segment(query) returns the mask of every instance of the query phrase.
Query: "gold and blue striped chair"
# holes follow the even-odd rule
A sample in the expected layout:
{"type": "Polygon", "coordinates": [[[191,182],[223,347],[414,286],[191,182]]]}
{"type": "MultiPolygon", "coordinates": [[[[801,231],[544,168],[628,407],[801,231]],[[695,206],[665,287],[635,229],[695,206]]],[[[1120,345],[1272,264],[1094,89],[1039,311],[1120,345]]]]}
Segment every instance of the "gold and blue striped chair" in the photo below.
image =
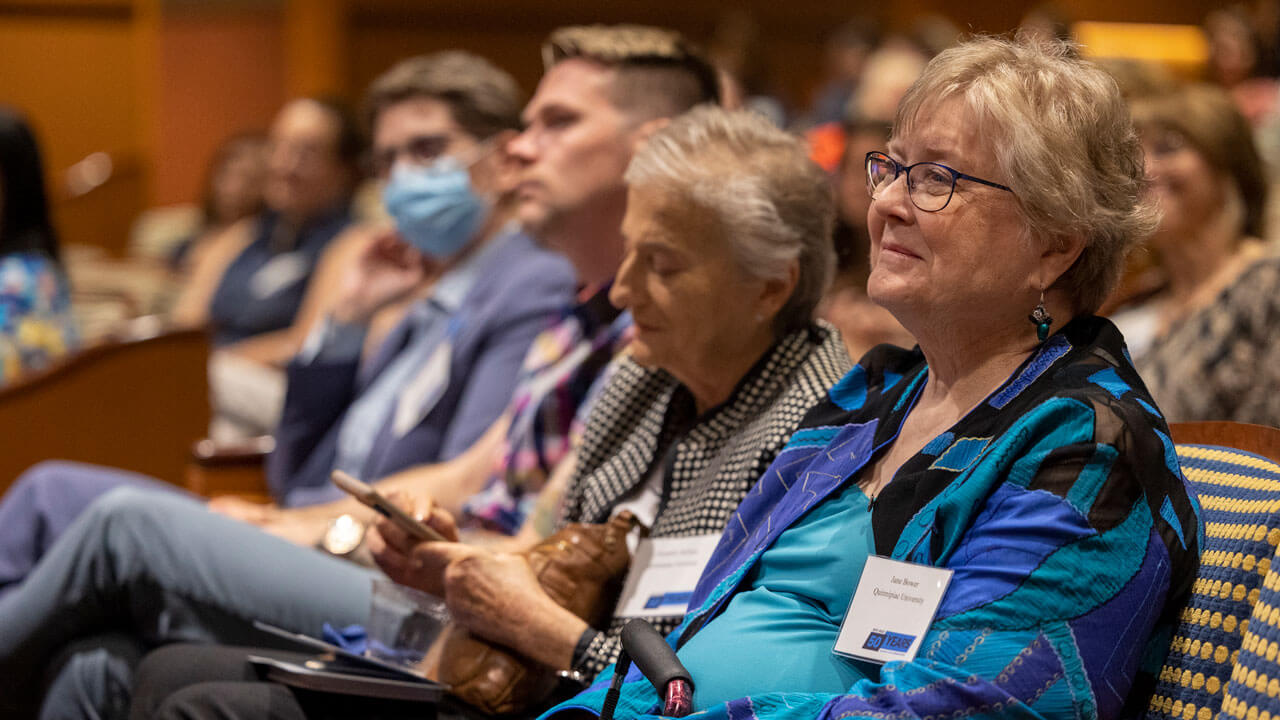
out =
{"type": "Polygon", "coordinates": [[[1172,427],[1177,455],[1202,507],[1206,534],[1192,597],[1183,610],[1146,716],[1150,720],[1213,720],[1218,717],[1245,720],[1280,720],[1280,519],[1280,430],[1229,423],[1201,423],[1172,427]]]}

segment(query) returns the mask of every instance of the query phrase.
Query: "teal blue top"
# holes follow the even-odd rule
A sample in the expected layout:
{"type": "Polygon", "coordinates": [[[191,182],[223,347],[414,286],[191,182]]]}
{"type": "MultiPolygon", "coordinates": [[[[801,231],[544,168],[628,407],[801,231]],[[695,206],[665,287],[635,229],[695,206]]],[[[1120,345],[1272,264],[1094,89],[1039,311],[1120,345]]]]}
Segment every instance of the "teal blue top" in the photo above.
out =
{"type": "Polygon", "coordinates": [[[868,499],[852,481],[834,498],[816,506],[780,537],[761,557],[758,566],[716,621],[708,624],[677,653],[695,680],[694,709],[703,709],[729,700],[763,692],[844,693],[861,678],[879,676],[876,666],[832,654],[832,648],[868,556],[875,553],[868,499]]]}

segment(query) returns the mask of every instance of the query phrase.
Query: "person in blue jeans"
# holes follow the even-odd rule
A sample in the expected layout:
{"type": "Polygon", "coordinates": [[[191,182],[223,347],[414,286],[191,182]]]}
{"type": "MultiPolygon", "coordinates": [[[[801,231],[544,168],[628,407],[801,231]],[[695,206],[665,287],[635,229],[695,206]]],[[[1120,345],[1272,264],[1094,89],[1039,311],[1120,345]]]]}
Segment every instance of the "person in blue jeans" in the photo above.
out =
{"type": "MultiPolygon", "coordinates": [[[[260,642],[249,621],[257,618],[297,632],[318,634],[322,620],[342,625],[367,619],[370,574],[345,562],[271,536],[251,526],[211,512],[188,497],[124,488],[109,492],[74,522],[17,589],[0,599],[0,715],[31,714],[45,694],[45,717],[109,716],[132,691],[128,655],[91,637],[111,630],[136,649],[177,641],[260,642]]],[[[638,142],[665,119],[716,98],[713,70],[674,33],[650,28],[597,28],[592,37],[602,40],[555,68],[558,81],[540,86],[540,102],[529,111],[517,176],[518,220],[541,244],[564,253],[588,291],[535,341],[517,376],[519,384],[510,407],[470,449],[452,459],[382,479],[381,487],[425,488],[428,476],[447,477],[450,483],[473,476],[479,488],[494,474],[553,469],[565,458],[576,416],[588,403],[607,363],[629,339],[630,317],[608,304],[608,286],[624,255],[620,226],[627,193],[621,175],[638,142]]]]}
{"type": "MultiPolygon", "coordinates": [[[[372,85],[369,95],[376,172],[388,181],[384,196],[396,226],[374,231],[333,313],[318,325],[301,353],[289,364],[285,411],[267,467],[269,487],[280,506],[300,506],[331,500],[340,493],[328,483],[329,472],[337,468],[367,479],[377,479],[410,466],[451,459],[470,446],[508,406],[522,360],[534,338],[574,296],[574,270],[562,256],[541,248],[510,223],[512,196],[504,181],[503,141],[518,123],[518,90],[511,77],[480,58],[456,52],[411,59],[395,67],[372,85]],[[366,363],[360,360],[370,317],[375,311],[405,297],[416,300],[366,363]]],[[[104,492],[119,486],[170,488],[154,479],[110,468],[51,461],[28,470],[0,503],[0,595],[12,590],[85,507],[104,492]]]]}

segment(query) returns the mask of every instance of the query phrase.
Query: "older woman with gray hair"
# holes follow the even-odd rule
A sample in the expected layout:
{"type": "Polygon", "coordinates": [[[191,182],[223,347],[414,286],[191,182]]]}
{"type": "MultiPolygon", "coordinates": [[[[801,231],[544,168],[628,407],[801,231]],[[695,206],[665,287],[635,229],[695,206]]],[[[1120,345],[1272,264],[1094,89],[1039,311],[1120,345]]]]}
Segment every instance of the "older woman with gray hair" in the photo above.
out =
{"type": "MultiPolygon", "coordinates": [[[[591,410],[562,499],[559,522],[604,523],[625,509],[637,517],[654,544],[634,555],[664,561],[657,540],[704,560],[731,514],[804,417],[851,365],[837,331],[812,319],[835,265],[829,241],[835,205],[822,171],[809,160],[803,143],[754,114],[697,108],[655,133],[635,155],[626,176],[629,187],[623,230],[626,253],[609,299],[634,315],[635,336],[591,410]]],[[[383,569],[397,581],[443,596],[454,618],[473,633],[514,650],[530,661],[591,677],[617,657],[622,623],[639,612],[624,598],[605,627],[594,628],[558,604],[537,583],[525,556],[451,542],[416,543],[391,523],[381,523],[371,535],[370,546],[383,569]]],[[[196,707],[235,705],[235,717],[257,717],[266,711],[248,690],[239,706],[222,681],[244,677],[242,649],[179,646],[158,650],[140,669],[135,717],[175,717],[196,707]]],[[[685,604],[663,602],[641,613],[669,631],[679,623],[685,604]]],[[[423,501],[417,512],[446,536],[457,537],[452,517],[423,501]]],[[[637,559],[629,570],[638,581],[647,567],[637,559]]],[[[667,588],[673,598],[692,589],[692,584],[667,588]]]]}
{"type": "MultiPolygon", "coordinates": [[[[611,302],[633,314],[636,335],[587,419],[582,445],[561,506],[560,522],[603,522],[624,508],[634,512],[652,539],[714,537],[802,419],[850,365],[837,331],[812,319],[835,264],[828,240],[835,207],[821,170],[808,159],[803,144],[756,114],[697,107],[652,136],[636,154],[625,176],[629,187],[623,230],[627,251],[610,293],[611,302]]],[[[522,567],[526,560],[454,543],[413,543],[392,523],[381,523],[374,544],[381,567],[400,582],[444,595],[454,616],[474,632],[548,665],[593,675],[616,657],[623,611],[606,632],[594,629],[550,600],[522,567]]],[[[656,619],[669,630],[680,620],[683,604],[656,619]]],[[[431,518],[446,535],[454,534],[452,521],[437,512],[431,518]]]]}
{"type": "MultiPolygon", "coordinates": [[[[693,679],[692,708],[706,718],[1118,717],[1141,712],[1168,635],[1193,581],[1202,527],[1171,450],[1167,427],[1127,357],[1122,338],[1111,323],[1092,314],[1117,281],[1125,250],[1151,230],[1155,213],[1142,201],[1143,167],[1138,141],[1114,81],[1062,44],[1036,45],[982,37],[939,54],[902,100],[887,149],[866,157],[872,254],[868,293],[919,339],[913,351],[884,346],[871,350],[814,410],[734,513],[694,592],[683,625],[668,637],[693,679]]],[[[672,714],[677,705],[634,672],[621,679],[616,718],[672,714]]],[[[555,716],[597,714],[612,674],[606,670],[591,689],[550,713],[555,716]]]]}

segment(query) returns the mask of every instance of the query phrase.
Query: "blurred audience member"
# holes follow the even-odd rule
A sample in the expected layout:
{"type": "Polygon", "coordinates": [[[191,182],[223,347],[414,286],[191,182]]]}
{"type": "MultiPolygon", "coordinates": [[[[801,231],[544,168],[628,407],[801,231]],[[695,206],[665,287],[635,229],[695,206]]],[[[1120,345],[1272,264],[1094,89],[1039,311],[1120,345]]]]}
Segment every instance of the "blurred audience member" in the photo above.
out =
{"type": "Polygon", "coordinates": [[[881,32],[878,24],[866,17],[852,20],[836,30],[827,40],[825,78],[818,90],[811,110],[802,124],[808,126],[842,122],[845,118],[846,108],[864,75],[864,67],[868,58],[881,42],[881,32]]]}
{"type": "Polygon", "coordinates": [[[889,312],[869,299],[866,294],[866,285],[870,270],[870,237],[867,223],[870,204],[865,169],[866,154],[884,147],[889,138],[890,128],[888,121],[865,120],[847,125],[845,151],[835,176],[837,217],[833,235],[836,255],[836,272],[831,285],[819,309],[819,315],[839,329],[850,358],[858,358],[871,348],[883,342],[911,348],[916,342],[889,312]]]}
{"type": "Polygon", "coordinates": [[[513,223],[515,196],[504,145],[519,126],[520,100],[517,82],[487,61],[460,51],[404,60],[373,83],[368,97],[375,175],[387,181],[383,200],[396,225],[381,232],[348,270],[335,305],[288,368],[289,391],[275,449],[267,466],[272,489],[282,505],[311,504],[343,497],[328,481],[333,468],[373,480],[413,465],[450,460],[472,445],[508,406],[523,359],[532,342],[574,298],[574,271],[561,255],[540,248],[513,223]],[[359,355],[370,319],[381,308],[405,295],[414,298],[407,314],[369,363],[360,366],[359,355]]]}
{"type": "Polygon", "coordinates": [[[788,112],[782,101],[769,90],[769,75],[764,47],[766,39],[756,18],[747,10],[733,7],[721,15],[708,49],[708,55],[719,75],[722,106],[731,109],[748,109],[764,116],[779,127],[785,127],[788,121],[788,112]]]}
{"type": "Polygon", "coordinates": [[[1275,109],[1278,85],[1275,79],[1262,76],[1262,44],[1249,13],[1243,6],[1236,5],[1214,10],[1206,16],[1204,26],[1209,44],[1209,79],[1228,90],[1237,106],[1252,127],[1256,127],[1275,109]]]}
{"type": "Polygon", "coordinates": [[[848,98],[839,120],[806,128],[803,133],[810,146],[812,159],[830,173],[837,174],[844,159],[847,125],[869,123],[873,126],[889,126],[898,101],[928,61],[928,57],[913,40],[901,35],[890,36],[866,58],[862,79],[857,88],[848,98]]]}
{"type": "MultiPolygon", "coordinates": [[[[362,143],[352,115],[339,105],[321,99],[300,99],[287,104],[277,117],[270,131],[264,213],[236,224],[217,237],[211,239],[193,255],[191,277],[173,310],[174,320],[186,325],[208,325],[218,347],[267,333],[287,330],[304,304],[307,282],[325,246],[350,223],[349,200],[357,178],[356,166],[362,143]]],[[[282,362],[293,355],[290,351],[278,361],[282,362]]]]}
{"type": "Polygon", "coordinates": [[[866,61],[864,76],[856,91],[850,98],[843,120],[857,122],[869,121],[888,127],[891,123],[898,103],[907,90],[922,72],[930,57],[919,45],[903,36],[891,36],[882,46],[874,51],[866,61]]]}
{"type": "Polygon", "coordinates": [[[1115,80],[1123,97],[1130,103],[1137,99],[1173,92],[1183,85],[1163,63],[1129,58],[1099,58],[1092,60],[1115,80]]]}
{"type": "Polygon", "coordinates": [[[914,44],[900,37],[889,39],[868,58],[863,81],[850,101],[843,133],[845,145],[834,173],[838,211],[834,238],[837,261],[836,276],[820,309],[820,316],[840,328],[850,358],[857,358],[876,345],[886,342],[910,348],[915,340],[889,312],[869,300],[866,295],[866,284],[869,272],[870,243],[867,223],[870,200],[866,186],[865,159],[867,153],[882,149],[888,140],[893,116],[903,95],[925,67],[928,60],[914,44]]]}
{"type": "MultiPolygon", "coordinates": [[[[1148,243],[1143,243],[1131,251],[1125,261],[1125,270],[1116,289],[1099,310],[1098,314],[1110,317],[1123,327],[1127,325],[1132,333],[1124,333],[1132,353],[1136,346],[1145,347],[1153,330],[1150,326],[1143,328],[1141,322],[1134,323],[1139,318],[1150,314],[1151,308],[1145,304],[1153,295],[1163,290],[1165,285],[1164,274],[1148,243]]],[[[1122,95],[1131,106],[1138,99],[1174,92],[1183,85],[1165,65],[1159,62],[1124,58],[1101,58],[1092,60],[1115,80],[1122,95]]]]}
{"type": "Polygon", "coordinates": [[[937,13],[927,13],[914,21],[908,33],[908,37],[929,59],[959,42],[962,34],[961,28],[944,15],[937,13]]]}
{"type": "Polygon", "coordinates": [[[1025,34],[1029,39],[1041,42],[1055,40],[1068,42],[1072,40],[1071,23],[1070,17],[1065,8],[1056,2],[1050,1],[1040,3],[1031,8],[1023,17],[1019,25],[1019,32],[1025,34]]]}
{"type": "Polygon", "coordinates": [[[44,367],[79,343],[72,315],[68,285],[60,261],[58,241],[50,220],[41,157],[34,135],[24,119],[13,110],[0,107],[0,386],[27,371],[44,367]]]}
{"type": "Polygon", "coordinates": [[[245,133],[232,136],[220,145],[208,170],[200,205],[200,224],[197,232],[181,240],[179,245],[171,249],[169,261],[176,267],[180,267],[190,251],[240,221],[260,213],[264,208],[264,194],[267,166],[267,138],[259,133],[245,133]]]}
{"type": "Polygon", "coordinates": [[[176,271],[183,270],[191,249],[216,236],[237,222],[263,211],[263,188],[266,176],[266,137],[260,133],[246,132],[230,136],[219,145],[206,171],[199,203],[189,203],[151,208],[139,214],[130,231],[129,255],[131,260],[159,264],[176,271]]]}
{"type": "Polygon", "coordinates": [[[1170,94],[1139,100],[1133,104],[1133,115],[1142,135],[1151,192],[1163,212],[1162,222],[1151,241],[1167,277],[1167,289],[1147,303],[1145,316],[1121,316],[1137,365],[1163,413],[1173,421],[1227,420],[1280,425],[1280,318],[1280,262],[1261,242],[1268,185],[1247,123],[1226,94],[1215,86],[1195,85],[1170,94]]]}
{"type": "Polygon", "coordinates": [[[350,251],[355,241],[344,231],[352,224],[351,194],[359,175],[357,168],[363,143],[354,118],[345,107],[328,100],[300,99],[285,105],[270,130],[264,191],[265,211],[201,242],[189,255],[189,276],[171,312],[177,324],[209,326],[216,349],[210,360],[211,399],[214,413],[209,434],[216,440],[234,440],[275,431],[286,387],[282,367],[297,353],[312,325],[333,302],[339,278],[356,253],[350,251]]]}

